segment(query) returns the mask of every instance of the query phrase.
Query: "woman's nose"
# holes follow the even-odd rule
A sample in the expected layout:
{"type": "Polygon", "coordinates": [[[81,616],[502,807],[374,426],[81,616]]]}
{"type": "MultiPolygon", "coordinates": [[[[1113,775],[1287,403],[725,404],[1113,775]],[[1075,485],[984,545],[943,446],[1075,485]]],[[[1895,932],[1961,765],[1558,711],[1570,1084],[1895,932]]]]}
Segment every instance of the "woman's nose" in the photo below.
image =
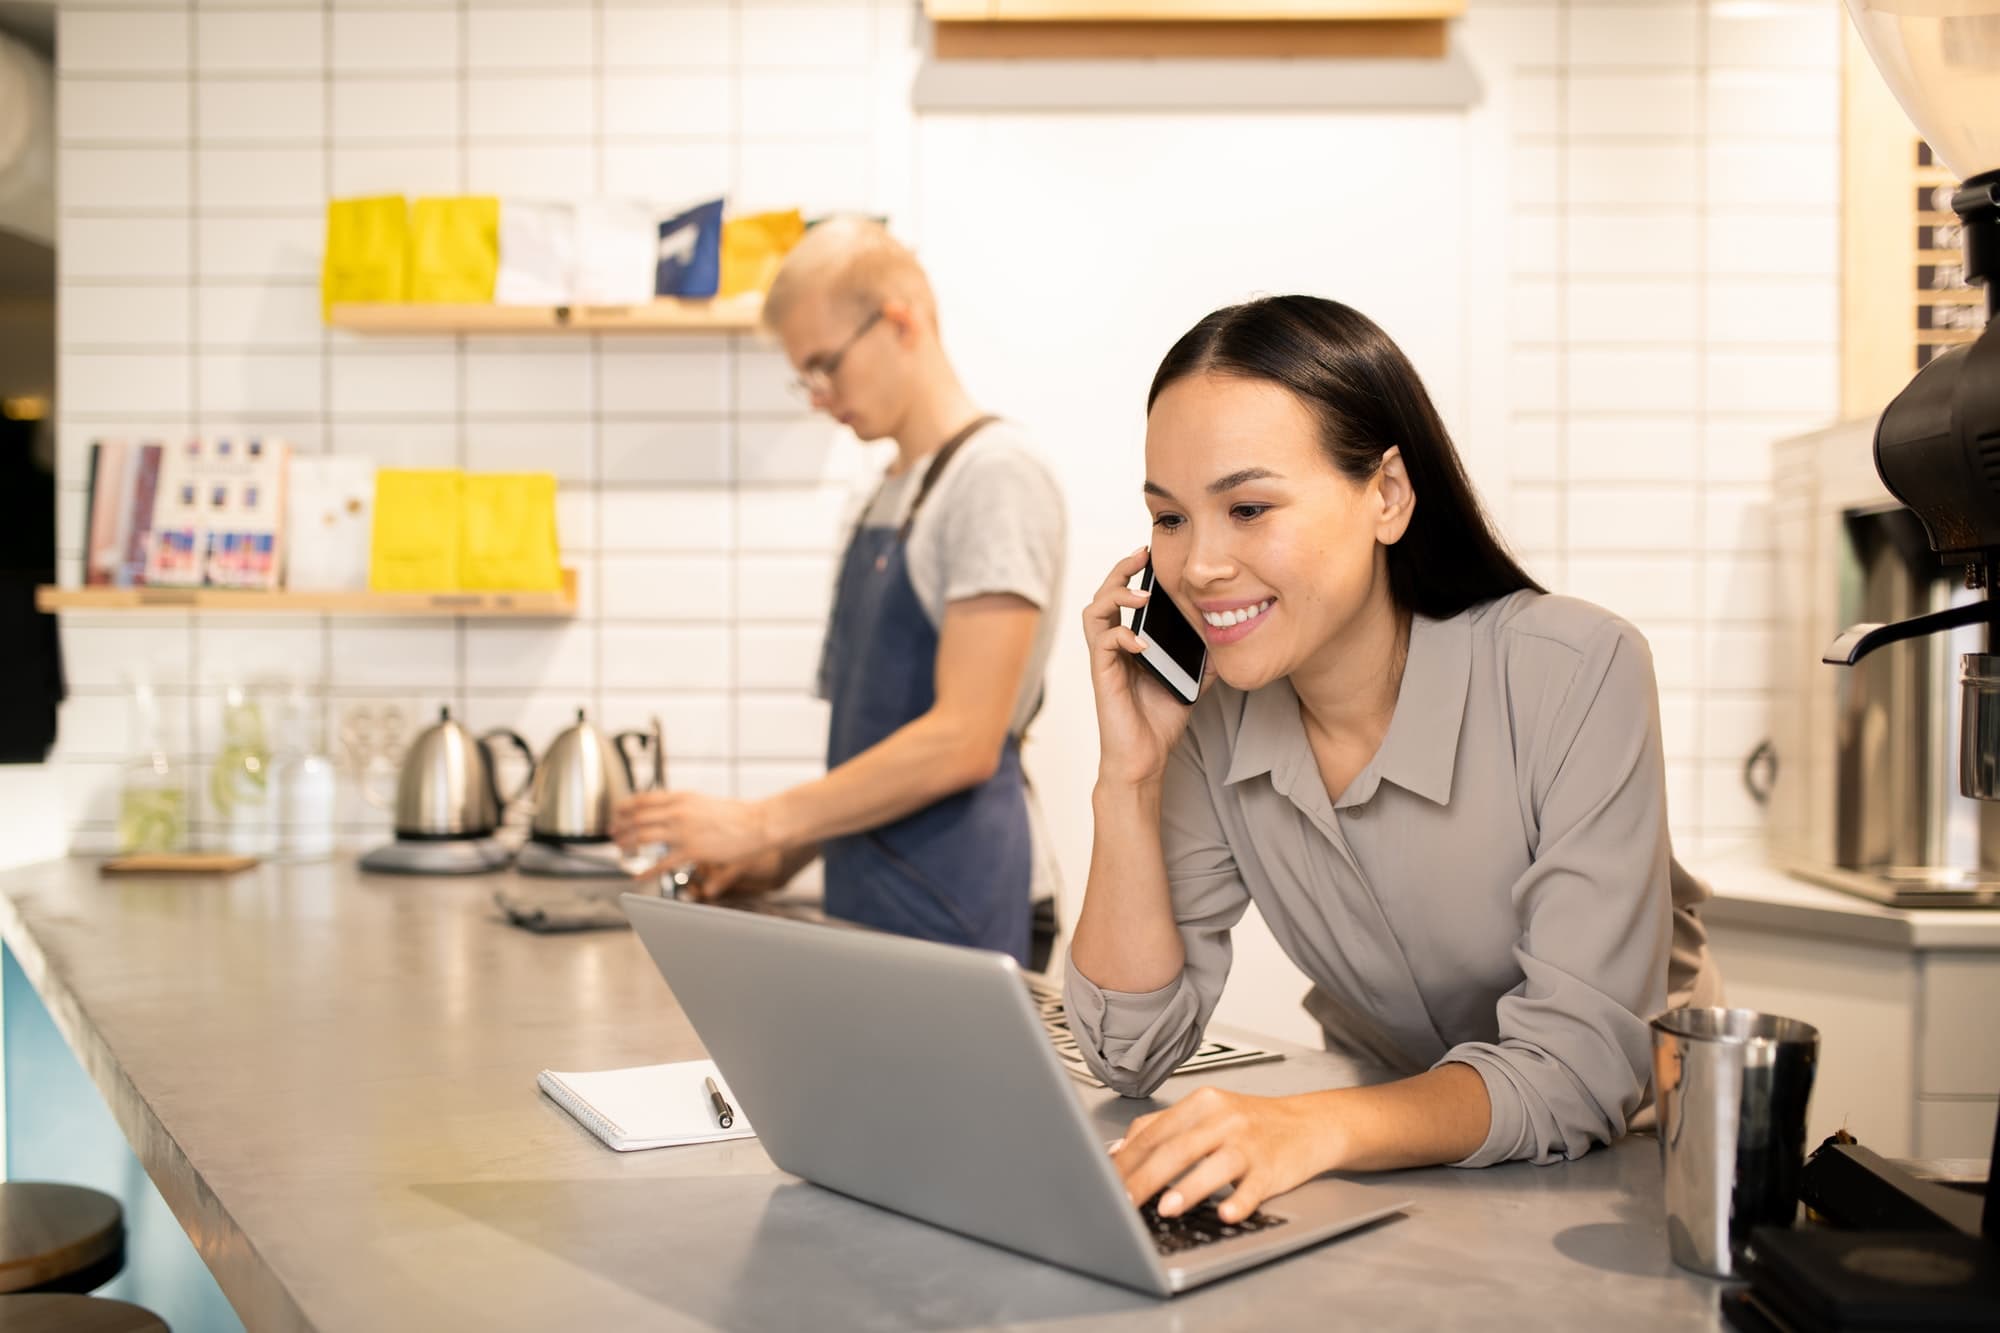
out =
{"type": "Polygon", "coordinates": [[[1197,536],[1190,546],[1182,571],[1182,582],[1191,587],[1201,587],[1225,580],[1234,574],[1234,566],[1225,541],[1197,536]]]}

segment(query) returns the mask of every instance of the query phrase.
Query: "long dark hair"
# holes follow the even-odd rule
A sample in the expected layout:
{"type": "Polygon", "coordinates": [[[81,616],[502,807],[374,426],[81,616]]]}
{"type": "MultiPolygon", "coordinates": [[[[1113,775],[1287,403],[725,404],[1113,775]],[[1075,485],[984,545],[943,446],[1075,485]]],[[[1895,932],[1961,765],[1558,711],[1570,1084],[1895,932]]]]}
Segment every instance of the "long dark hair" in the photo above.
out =
{"type": "Polygon", "coordinates": [[[1483,602],[1521,590],[1544,591],[1506,551],[1477,499],[1448,434],[1413,365],[1380,327],[1345,304],[1317,297],[1288,294],[1223,308],[1205,317],[1175,343],[1156,372],[1147,399],[1148,412],[1168,385],[1194,373],[1220,373],[1275,383],[1291,391],[1319,419],[1322,448],[1343,474],[1360,483],[1374,476],[1387,449],[1398,448],[1417,500],[1408,530],[1387,552],[1391,595],[1400,608],[1435,619],[1447,618],[1483,602]]]}

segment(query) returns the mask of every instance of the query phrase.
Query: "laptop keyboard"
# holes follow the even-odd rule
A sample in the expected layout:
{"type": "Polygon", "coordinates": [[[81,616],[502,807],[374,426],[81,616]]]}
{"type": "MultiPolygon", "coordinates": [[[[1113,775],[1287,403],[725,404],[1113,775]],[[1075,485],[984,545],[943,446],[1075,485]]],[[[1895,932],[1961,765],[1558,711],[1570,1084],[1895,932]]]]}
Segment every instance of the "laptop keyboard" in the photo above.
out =
{"type": "Polygon", "coordinates": [[[1288,1219],[1260,1211],[1254,1211],[1246,1218],[1234,1223],[1224,1222],[1213,1202],[1205,1201],[1175,1217],[1161,1217],[1156,1208],[1157,1195],[1140,1206],[1141,1216],[1151,1234],[1156,1248],[1162,1256],[1169,1256],[1225,1240],[1286,1225],[1288,1219]]]}

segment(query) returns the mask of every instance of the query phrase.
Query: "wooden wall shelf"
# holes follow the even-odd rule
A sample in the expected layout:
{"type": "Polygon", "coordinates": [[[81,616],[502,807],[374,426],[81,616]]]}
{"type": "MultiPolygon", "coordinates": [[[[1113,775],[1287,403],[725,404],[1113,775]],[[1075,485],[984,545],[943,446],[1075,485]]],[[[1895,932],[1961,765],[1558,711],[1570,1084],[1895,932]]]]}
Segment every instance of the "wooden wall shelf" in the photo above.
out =
{"type": "Polygon", "coordinates": [[[403,336],[563,334],[719,334],[749,332],[758,329],[762,296],[751,295],[711,301],[665,299],[636,306],[521,306],[396,303],[336,303],[327,319],[328,326],[366,335],[403,336]]]}
{"type": "Polygon", "coordinates": [[[565,568],[560,591],[389,592],[284,590],[268,591],[210,588],[39,586],[36,596],[37,609],[46,612],[70,611],[95,613],[162,612],[300,613],[357,616],[569,618],[577,612],[576,571],[565,568]]]}
{"type": "Polygon", "coordinates": [[[933,49],[938,59],[1319,58],[1442,58],[1447,52],[1447,22],[1464,14],[1466,0],[925,0],[925,12],[933,23],[933,49]]]}
{"type": "Polygon", "coordinates": [[[1457,16],[1464,12],[1465,0],[924,0],[925,14],[934,21],[1031,22],[1091,22],[1338,21],[1457,16]]]}

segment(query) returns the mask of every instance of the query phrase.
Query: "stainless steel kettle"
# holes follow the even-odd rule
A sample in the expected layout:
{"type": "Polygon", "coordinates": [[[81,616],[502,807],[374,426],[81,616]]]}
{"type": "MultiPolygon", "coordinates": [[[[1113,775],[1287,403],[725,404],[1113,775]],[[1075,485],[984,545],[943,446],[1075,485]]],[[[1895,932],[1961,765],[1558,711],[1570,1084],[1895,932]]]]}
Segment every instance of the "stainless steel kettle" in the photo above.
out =
{"type": "MultiPolygon", "coordinates": [[[[652,738],[635,730],[608,736],[585,718],[584,710],[578,709],[576,722],[557,737],[545,752],[534,774],[531,836],[539,841],[558,845],[609,841],[614,806],[632,793],[637,784],[632,760],[625,747],[627,740],[637,740],[643,749],[652,747],[652,738]]],[[[658,751],[648,782],[657,787],[660,776],[658,751]]]]}
{"type": "Polygon", "coordinates": [[[525,740],[510,729],[499,728],[477,737],[450,716],[449,707],[440,707],[439,720],[415,737],[406,749],[399,773],[394,810],[396,835],[399,839],[422,840],[489,837],[499,828],[505,807],[520,797],[534,779],[535,756],[525,740]],[[490,743],[496,737],[503,737],[519,749],[528,762],[529,774],[516,791],[503,799],[498,789],[490,743]]]}

